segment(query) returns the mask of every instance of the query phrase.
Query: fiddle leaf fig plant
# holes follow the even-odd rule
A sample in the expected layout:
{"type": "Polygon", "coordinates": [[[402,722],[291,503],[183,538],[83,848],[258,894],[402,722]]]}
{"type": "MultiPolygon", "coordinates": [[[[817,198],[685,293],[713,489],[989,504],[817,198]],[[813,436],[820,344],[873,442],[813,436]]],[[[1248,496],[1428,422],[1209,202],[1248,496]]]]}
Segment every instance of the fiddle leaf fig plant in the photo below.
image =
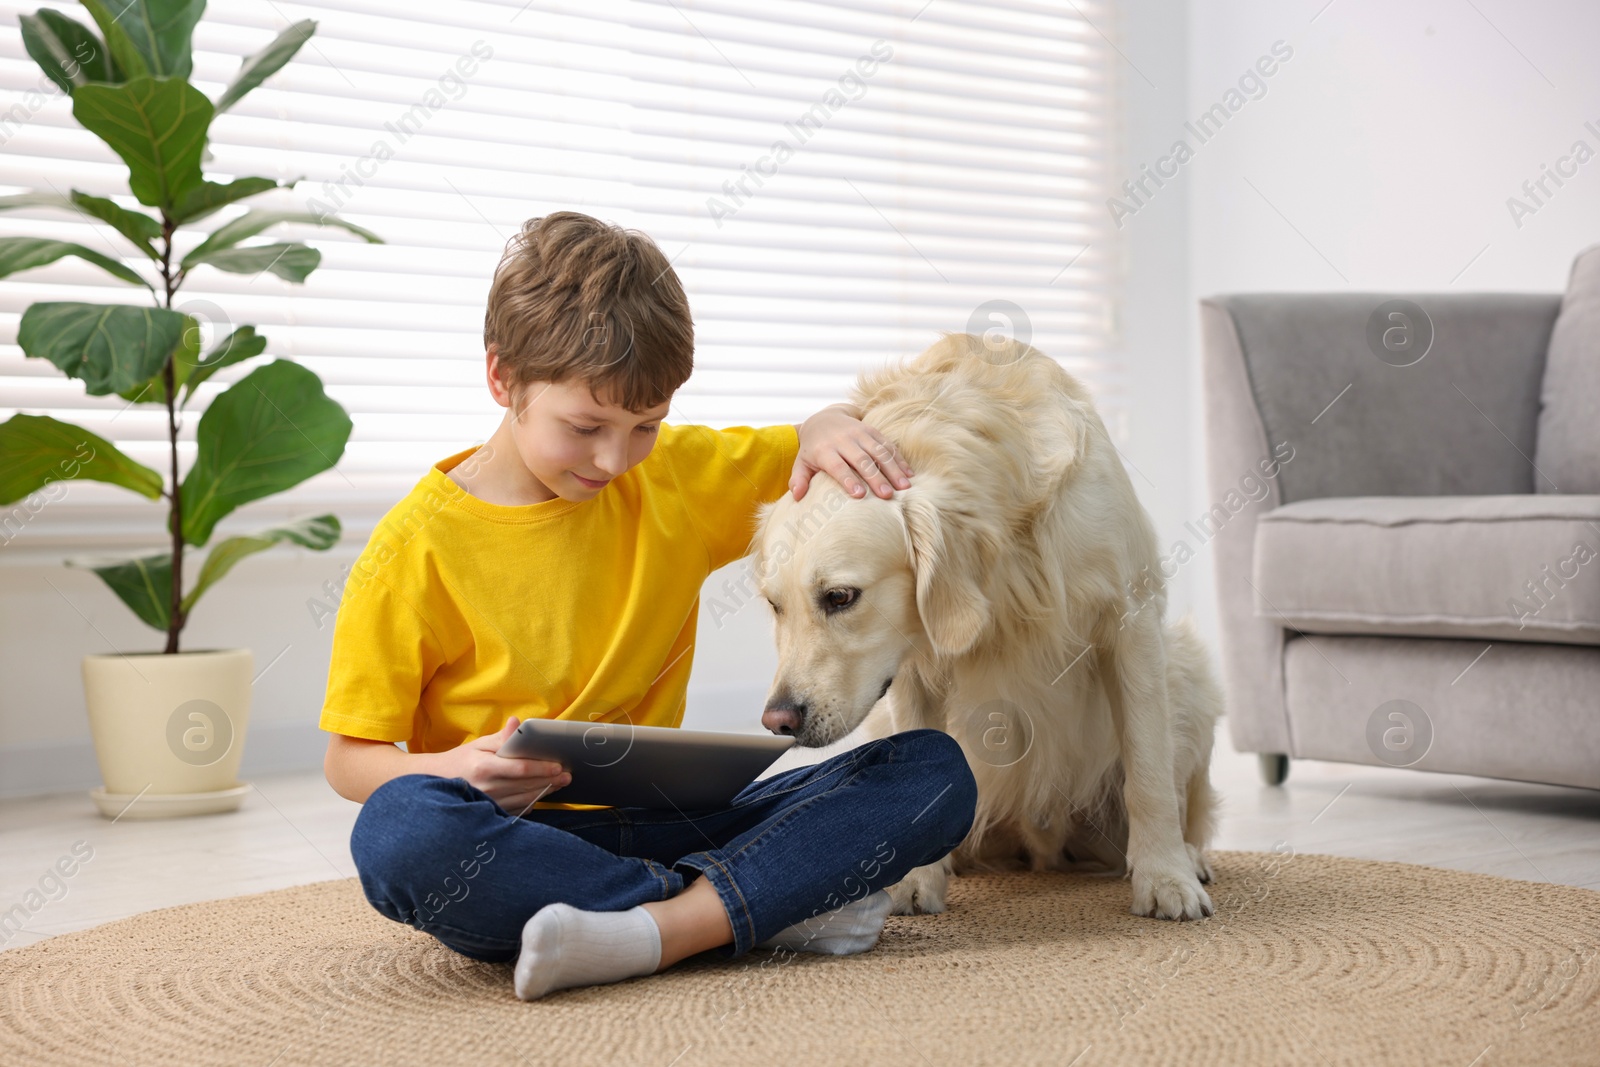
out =
{"type": "Polygon", "coordinates": [[[315,21],[298,21],[249,58],[214,102],[190,83],[193,31],[204,10],[204,0],[82,0],[94,27],[49,8],[19,18],[25,50],[71,99],[74,120],[105,142],[127,167],[129,192],[144,210],[75,189],[0,197],[0,209],[49,208],[84,216],[121,236],[131,251],[121,259],[71,241],[0,236],[0,278],[71,257],[94,265],[121,283],[147,290],[149,303],[105,304],[70,301],[35,302],[21,316],[16,340],[26,357],[47,360],[95,396],[117,396],[130,405],[160,405],[166,412],[168,471],[161,473],[133,460],[101,436],[49,416],[19,413],[0,425],[0,504],[15,503],[57,481],[91,478],[165,502],[171,550],[133,558],[65,561],[92,569],[142,621],[166,635],[165,653],[179,652],[179,636],[196,601],[243,558],[284,542],[324,551],[340,539],[340,523],[331,513],[211,544],[191,589],[183,588],[184,550],[206,547],[219,522],[238,507],[292,487],[333,466],[342,455],[353,424],[342,407],[327,396],[316,373],[283,358],[258,367],[212,397],[195,427],[196,459],[181,480],[178,465],[180,418],[200,387],[221,369],[262,356],[268,341],[247,324],[233,329],[202,354],[200,322],[172,305],[190,272],[205,269],[251,275],[267,272],[299,284],[320,264],[320,252],[300,242],[257,238],[283,224],[333,226],[377,244],[380,237],[335,215],[249,208],[192,243],[185,230],[230,205],[295,183],[254,176],[213,183],[203,175],[211,122],[285,65],[315,32],[315,21]]]}

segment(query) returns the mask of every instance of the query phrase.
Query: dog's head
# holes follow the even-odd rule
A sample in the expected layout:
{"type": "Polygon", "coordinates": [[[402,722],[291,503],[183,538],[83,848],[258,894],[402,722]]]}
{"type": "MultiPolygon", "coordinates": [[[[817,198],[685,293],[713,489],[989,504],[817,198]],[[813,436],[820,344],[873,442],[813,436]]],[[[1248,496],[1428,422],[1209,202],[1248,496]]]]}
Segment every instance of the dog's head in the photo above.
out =
{"type": "Polygon", "coordinates": [[[914,485],[885,501],[871,493],[853,499],[827,473],[816,472],[804,499],[797,503],[790,494],[761,509],[752,559],[757,587],[773,608],[779,665],[761,720],[774,733],[792,734],[806,747],[828,745],[854,730],[883,696],[908,656],[958,656],[972,647],[989,624],[991,606],[981,586],[986,567],[980,538],[965,532],[959,518],[941,507],[940,478],[919,469],[914,485]]]}

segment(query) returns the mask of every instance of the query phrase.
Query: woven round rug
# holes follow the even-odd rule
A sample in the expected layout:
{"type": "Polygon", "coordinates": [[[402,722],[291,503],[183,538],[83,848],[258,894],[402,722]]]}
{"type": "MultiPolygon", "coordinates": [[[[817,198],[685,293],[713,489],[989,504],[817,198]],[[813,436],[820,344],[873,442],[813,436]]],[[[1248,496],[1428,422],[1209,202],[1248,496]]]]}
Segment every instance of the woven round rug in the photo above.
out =
{"type": "Polygon", "coordinates": [[[1600,893],[1438,869],[1289,853],[1216,853],[1215,916],[1202,922],[1168,923],[1131,916],[1126,881],[1058,874],[1009,873],[956,879],[944,915],[893,918],[875,950],[846,959],[757,952],[735,961],[702,956],[662,975],[520,1002],[511,989],[511,965],[474,962],[371,910],[353,879],[159,910],[0,954],[0,1064],[149,1065],[548,1064],[738,1065],[851,1063],[864,1065],[1341,1064],[1542,1065],[1600,1062],[1600,893]]]}

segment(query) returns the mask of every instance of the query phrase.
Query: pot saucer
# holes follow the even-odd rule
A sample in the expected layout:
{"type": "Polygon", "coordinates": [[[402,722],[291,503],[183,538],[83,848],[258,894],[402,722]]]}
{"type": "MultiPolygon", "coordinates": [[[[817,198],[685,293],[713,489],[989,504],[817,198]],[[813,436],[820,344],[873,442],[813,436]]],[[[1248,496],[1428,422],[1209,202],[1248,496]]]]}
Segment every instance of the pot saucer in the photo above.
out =
{"type": "Polygon", "coordinates": [[[142,795],[136,794],[108,793],[103,785],[90,790],[89,795],[103,815],[109,818],[142,819],[156,819],[226,812],[237,810],[243,799],[254,787],[249,783],[242,783],[222,790],[174,794],[158,794],[147,792],[142,795]]]}

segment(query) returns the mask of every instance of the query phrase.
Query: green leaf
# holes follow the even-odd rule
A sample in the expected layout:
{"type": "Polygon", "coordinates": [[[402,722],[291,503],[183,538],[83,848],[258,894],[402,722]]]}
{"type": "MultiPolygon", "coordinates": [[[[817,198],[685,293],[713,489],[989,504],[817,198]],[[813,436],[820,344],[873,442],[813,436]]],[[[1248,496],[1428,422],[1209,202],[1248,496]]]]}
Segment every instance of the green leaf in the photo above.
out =
{"type": "Polygon", "coordinates": [[[291,282],[301,283],[320,264],[321,252],[300,243],[282,243],[234,248],[224,248],[198,256],[191,255],[185,259],[185,270],[200,265],[209,265],[226,272],[244,274],[257,274],[268,271],[291,282]]]}
{"type": "Polygon", "coordinates": [[[192,70],[191,47],[192,32],[204,9],[204,0],[112,0],[109,5],[103,0],[82,0],[111,44],[113,54],[132,75],[147,73],[155,76],[187,79],[192,70]],[[123,53],[129,46],[136,52],[145,69],[141,70],[123,60],[123,53]],[[120,34],[125,43],[120,45],[115,34],[120,34]]]}
{"type": "Polygon", "coordinates": [[[328,514],[298,521],[252,534],[230,537],[217,543],[206,556],[194,586],[181,601],[180,610],[186,614],[209,587],[228,573],[236,563],[248,556],[265,550],[280,542],[289,541],[317,551],[324,551],[338,542],[341,532],[340,523],[334,515],[328,514]]]}
{"type": "Polygon", "coordinates": [[[80,258],[96,265],[123,281],[153,289],[139,274],[119,261],[79,244],[42,238],[22,237],[0,237],[0,277],[46,265],[69,256],[80,258]]]}
{"type": "Polygon", "coordinates": [[[126,209],[107,198],[93,196],[74,189],[70,192],[70,205],[83,213],[107,223],[131,242],[151,260],[159,262],[160,256],[151,244],[162,236],[162,227],[159,221],[143,213],[126,209]]]}
{"type": "MultiPolygon", "coordinates": [[[[199,385],[220,369],[260,354],[265,349],[266,339],[255,334],[254,326],[244,326],[236,330],[214,348],[204,361],[199,360],[200,332],[198,328],[184,332],[184,342],[173,354],[175,387],[185,390],[179,406],[186,405],[199,385]]],[[[118,395],[132,403],[149,403],[166,404],[166,390],[163,375],[159,372],[139,386],[121,391],[118,395]]]]}
{"type": "Polygon", "coordinates": [[[37,207],[51,207],[98,219],[111,225],[131,241],[153,261],[160,258],[150,243],[161,236],[161,223],[142,213],[125,209],[108,199],[89,195],[73,189],[69,198],[55,193],[33,192],[0,197],[0,211],[37,207]]]}
{"type": "Polygon", "coordinates": [[[192,189],[201,184],[200,158],[213,112],[209,99],[183,80],[139,77],[120,85],[87,84],[73,93],[73,114],[76,120],[107,143],[129,167],[131,189],[141,204],[169,209],[192,189]]]}
{"type": "Polygon", "coordinates": [[[164,633],[169,627],[172,577],[171,553],[167,552],[131,559],[65,559],[65,563],[70,566],[93,570],[111,589],[144,623],[164,633]]]}
{"type": "Polygon", "coordinates": [[[361,237],[370,243],[383,243],[382,238],[370,231],[336,216],[289,210],[250,210],[213,231],[204,241],[184,257],[182,266],[187,268],[213,251],[236,246],[238,242],[254,236],[275,225],[283,223],[302,223],[320,226],[335,226],[361,237]]]}
{"type": "Polygon", "coordinates": [[[128,457],[108,441],[88,431],[53,418],[19,413],[0,425],[0,506],[20,500],[51,482],[59,480],[88,479],[122,486],[154,500],[161,496],[164,482],[160,474],[128,457]]]}
{"type": "Polygon", "coordinates": [[[0,211],[22,209],[32,207],[52,207],[76,212],[80,209],[68,198],[55,193],[35,192],[7,195],[0,198],[0,211]]]}
{"type": "Polygon", "coordinates": [[[143,382],[133,387],[118,391],[117,395],[130,403],[151,404],[165,404],[165,389],[162,376],[159,372],[143,382]]]}
{"type": "Polygon", "coordinates": [[[106,395],[140,385],[160,371],[165,360],[186,338],[186,331],[193,329],[198,338],[198,325],[192,317],[168,309],[69,302],[39,302],[23,311],[16,340],[27,356],[47,359],[69,376],[84,381],[88,395],[106,395]]]}
{"type": "Polygon", "coordinates": [[[271,75],[284,66],[314,33],[317,25],[315,21],[307,19],[293,24],[283,31],[263,50],[243,60],[239,71],[215,103],[216,113],[222,113],[271,75]]]}
{"type": "MultiPolygon", "coordinates": [[[[196,367],[202,335],[199,325],[195,323],[184,330],[179,342],[170,354],[173,365],[176,386],[182,388],[187,375],[196,367]]],[[[165,405],[167,398],[163,369],[159,369],[147,379],[130,388],[119,390],[118,395],[131,403],[154,404],[165,405]]]]}
{"type": "Polygon", "coordinates": [[[218,370],[261,354],[265,349],[268,339],[256,334],[254,326],[243,326],[233,332],[187,374],[179,380],[186,388],[181,402],[186,405],[198,387],[218,370]]]}
{"type": "MultiPolygon", "coordinates": [[[[208,216],[227,204],[280,187],[278,181],[262,177],[245,177],[226,184],[220,184],[206,181],[188,191],[168,214],[173,221],[179,223],[193,222],[208,216]]],[[[282,188],[292,188],[297,180],[283,184],[282,188]]]]}
{"type": "Polygon", "coordinates": [[[82,0],[104,36],[113,60],[127,78],[144,77],[151,73],[148,63],[125,28],[102,0],[82,0]]]}
{"type": "Polygon", "coordinates": [[[198,453],[181,489],[183,536],[191,545],[205,544],[217,522],[240,505],[280,492],[334,466],[341,456],[353,424],[341,406],[325,395],[320,379],[310,370],[281,358],[254,370],[211,401],[199,423],[196,436],[198,453]]]}
{"type": "Polygon", "coordinates": [[[25,49],[52,81],[69,95],[76,86],[93,81],[118,82],[122,79],[106,46],[92,30],[73,19],[53,10],[43,8],[34,15],[20,15],[21,33],[25,49]]]}

